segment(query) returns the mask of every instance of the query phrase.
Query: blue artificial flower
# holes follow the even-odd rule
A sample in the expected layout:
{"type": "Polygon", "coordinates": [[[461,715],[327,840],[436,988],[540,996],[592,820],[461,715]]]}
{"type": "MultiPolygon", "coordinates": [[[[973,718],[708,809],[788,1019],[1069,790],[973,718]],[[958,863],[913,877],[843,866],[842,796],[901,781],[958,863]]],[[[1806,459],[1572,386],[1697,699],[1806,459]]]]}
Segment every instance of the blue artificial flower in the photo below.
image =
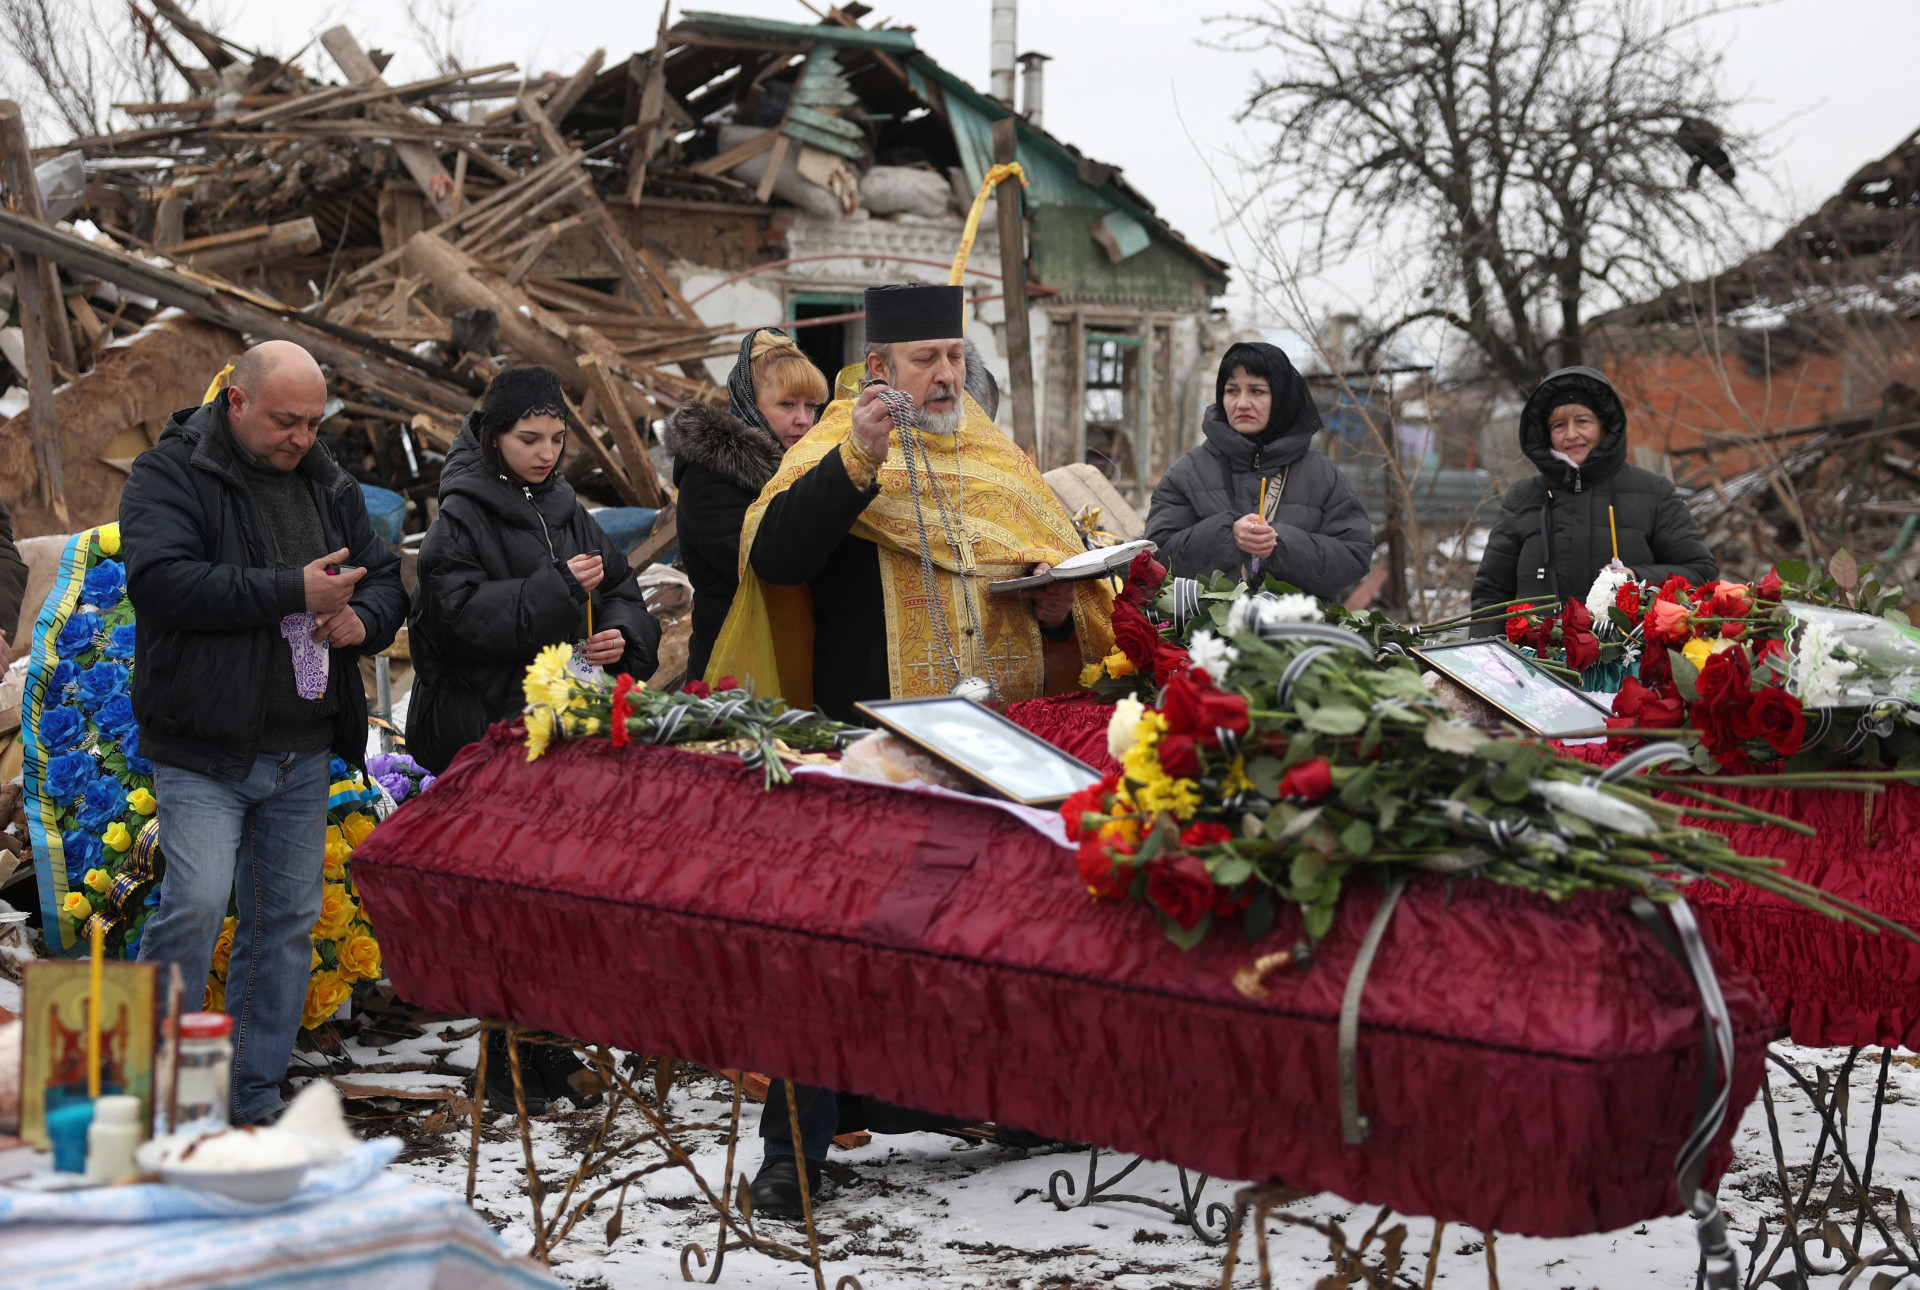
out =
{"type": "Polygon", "coordinates": [[[338,781],[346,778],[351,774],[352,768],[343,758],[334,757],[330,760],[329,769],[330,781],[338,781]]]}
{"type": "Polygon", "coordinates": [[[95,779],[85,790],[83,803],[77,815],[77,821],[81,828],[94,832],[103,831],[128,811],[126,791],[116,779],[103,776],[95,779]]]}
{"type": "Polygon", "coordinates": [[[64,856],[70,887],[77,888],[83,881],[87,870],[98,866],[103,858],[103,847],[99,838],[84,828],[65,831],[61,836],[64,856]]]}
{"type": "Polygon", "coordinates": [[[94,758],[86,752],[74,751],[54,756],[49,763],[46,778],[47,793],[58,802],[65,803],[80,795],[97,777],[94,758]]]}
{"type": "Polygon", "coordinates": [[[121,660],[130,660],[134,657],[136,646],[136,629],[134,625],[128,624],[112,628],[109,634],[109,640],[102,651],[106,658],[121,660]]]}
{"type": "Polygon", "coordinates": [[[126,584],[125,567],[119,560],[105,559],[88,571],[83,579],[83,596],[85,601],[103,610],[112,610],[124,596],[126,584]]]}
{"type": "Polygon", "coordinates": [[[95,726],[102,735],[115,740],[121,740],[136,724],[131,698],[125,692],[115,695],[100,706],[95,715],[95,726]]]}
{"type": "Polygon", "coordinates": [[[104,629],[104,621],[98,613],[82,612],[71,616],[56,638],[56,649],[61,658],[70,658],[90,648],[95,638],[104,629]]]}
{"type": "Polygon", "coordinates": [[[128,668],[122,664],[103,660],[80,672],[79,685],[82,706],[89,711],[96,710],[111,698],[125,691],[129,676],[128,668]]]}
{"type": "Polygon", "coordinates": [[[50,682],[50,694],[64,696],[69,688],[77,684],[80,673],[79,665],[70,659],[62,659],[56,666],[50,682]]]}
{"type": "Polygon", "coordinates": [[[86,735],[85,716],[76,708],[66,703],[43,711],[38,728],[39,739],[50,753],[63,753],[78,747],[86,735]]]}
{"type": "Polygon", "coordinates": [[[122,735],[120,746],[129,770],[137,774],[151,776],[153,772],[153,762],[139,754],[139,731],[137,725],[130,728],[122,735]]]}

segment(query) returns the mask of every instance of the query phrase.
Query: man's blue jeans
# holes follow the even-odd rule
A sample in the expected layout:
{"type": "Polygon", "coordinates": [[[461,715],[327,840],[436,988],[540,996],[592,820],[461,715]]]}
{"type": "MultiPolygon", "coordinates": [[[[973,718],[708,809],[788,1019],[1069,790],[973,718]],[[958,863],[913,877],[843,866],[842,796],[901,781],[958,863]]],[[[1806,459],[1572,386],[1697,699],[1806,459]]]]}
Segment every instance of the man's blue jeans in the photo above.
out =
{"type": "Polygon", "coordinates": [[[234,1022],[231,1120],[238,1125],[273,1117],[284,1105],[278,1087],[286,1072],[303,1013],[312,958],[311,931],[322,905],[330,752],[261,754],[245,781],[222,780],[168,765],[155,765],[154,786],[165,866],[158,907],[143,930],[139,959],[180,965],[189,1008],[197,1006],[232,893],[237,897],[238,922],[230,956],[226,1002],[234,1022]]]}

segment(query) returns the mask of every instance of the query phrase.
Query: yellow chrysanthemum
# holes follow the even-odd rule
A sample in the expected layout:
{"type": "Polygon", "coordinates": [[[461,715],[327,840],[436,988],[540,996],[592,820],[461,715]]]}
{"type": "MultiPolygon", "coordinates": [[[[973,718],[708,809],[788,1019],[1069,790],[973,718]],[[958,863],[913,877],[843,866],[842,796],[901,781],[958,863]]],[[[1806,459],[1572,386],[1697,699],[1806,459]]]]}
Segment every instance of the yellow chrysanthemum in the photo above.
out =
{"type": "Polygon", "coordinates": [[[157,801],[149,789],[140,787],[127,794],[127,801],[132,810],[142,816],[152,816],[157,808],[157,801]]]}
{"type": "Polygon", "coordinates": [[[84,894],[78,891],[70,891],[61,905],[61,913],[78,923],[83,922],[93,914],[93,907],[84,894]]]}
{"type": "Polygon", "coordinates": [[[99,527],[98,540],[102,554],[110,556],[118,554],[121,549],[121,535],[118,521],[99,527]]]}
{"type": "Polygon", "coordinates": [[[1117,840],[1132,845],[1137,845],[1140,839],[1140,832],[1138,816],[1124,815],[1106,821],[1099,827],[1098,834],[1103,840],[1117,840]]]}
{"type": "Polygon", "coordinates": [[[313,1029],[331,1018],[352,994],[351,987],[334,972],[318,972],[311,976],[303,1012],[302,1025],[304,1029],[313,1029]]]}
{"type": "Polygon", "coordinates": [[[110,889],[112,885],[112,877],[102,868],[92,868],[85,873],[83,881],[88,888],[104,896],[110,889]]]}
{"type": "Polygon", "coordinates": [[[211,963],[212,970],[223,981],[229,970],[231,953],[238,920],[230,916],[225,921],[214,948],[211,963]]]}
{"type": "Polygon", "coordinates": [[[1230,764],[1222,778],[1221,795],[1229,797],[1239,792],[1252,791],[1254,786],[1245,773],[1244,766],[1245,760],[1244,756],[1236,756],[1230,764]]]}
{"type": "Polygon", "coordinates": [[[226,1005],[225,983],[210,976],[204,991],[202,1010],[217,1013],[225,1011],[226,1005]]]}
{"type": "Polygon", "coordinates": [[[376,821],[361,810],[349,814],[339,827],[347,843],[352,847],[359,847],[376,828],[376,821]]]}
{"type": "Polygon", "coordinates": [[[359,911],[356,904],[344,885],[329,882],[325,887],[322,911],[312,930],[312,935],[318,939],[334,940],[343,935],[359,911]]]}
{"type": "Polygon", "coordinates": [[[367,933],[356,931],[345,940],[340,949],[338,960],[342,974],[354,980],[376,980],[382,973],[382,964],[380,948],[376,939],[367,933]]]}
{"type": "Polygon", "coordinates": [[[107,848],[121,852],[127,851],[132,845],[132,835],[123,821],[114,821],[102,835],[102,842],[107,848]]]}
{"type": "Polygon", "coordinates": [[[545,704],[557,710],[564,709],[571,698],[572,681],[567,667],[572,657],[572,648],[566,645],[554,644],[543,648],[529,667],[524,680],[524,693],[529,706],[545,704]]]}
{"type": "Polygon", "coordinates": [[[555,720],[553,708],[543,705],[530,708],[525,717],[525,726],[527,733],[527,761],[531,762],[543,755],[553,737],[555,720]]]}

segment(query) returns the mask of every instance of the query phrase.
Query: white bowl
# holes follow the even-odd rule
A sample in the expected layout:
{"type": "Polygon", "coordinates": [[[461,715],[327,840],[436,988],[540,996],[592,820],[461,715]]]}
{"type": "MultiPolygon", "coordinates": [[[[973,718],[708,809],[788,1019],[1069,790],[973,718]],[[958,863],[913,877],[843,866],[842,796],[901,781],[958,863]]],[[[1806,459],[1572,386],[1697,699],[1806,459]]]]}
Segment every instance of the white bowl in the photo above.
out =
{"type": "Polygon", "coordinates": [[[216,1192],[238,1200],[257,1203],[274,1203],[284,1200],[296,1191],[310,1165],[302,1163],[271,1168],[237,1171],[218,1171],[176,1166],[162,1166],[159,1171],[166,1184],[216,1192]]]}

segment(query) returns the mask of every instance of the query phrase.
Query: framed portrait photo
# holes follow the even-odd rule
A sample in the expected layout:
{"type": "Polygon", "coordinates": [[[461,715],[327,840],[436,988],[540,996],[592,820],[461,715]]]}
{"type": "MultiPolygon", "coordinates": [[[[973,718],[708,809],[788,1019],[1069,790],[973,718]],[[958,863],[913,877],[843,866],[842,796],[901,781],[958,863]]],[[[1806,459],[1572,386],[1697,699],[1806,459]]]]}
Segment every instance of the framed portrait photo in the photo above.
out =
{"type": "Polygon", "coordinates": [[[1004,798],[1030,806],[1053,806],[1102,778],[1098,772],[991,709],[968,699],[950,695],[923,698],[873,701],[855,706],[878,724],[1004,798]]]}
{"type": "Polygon", "coordinates": [[[1421,646],[1412,651],[1421,661],[1483,699],[1500,713],[1534,733],[1553,738],[1592,734],[1603,731],[1611,711],[1500,638],[1421,646]]]}

